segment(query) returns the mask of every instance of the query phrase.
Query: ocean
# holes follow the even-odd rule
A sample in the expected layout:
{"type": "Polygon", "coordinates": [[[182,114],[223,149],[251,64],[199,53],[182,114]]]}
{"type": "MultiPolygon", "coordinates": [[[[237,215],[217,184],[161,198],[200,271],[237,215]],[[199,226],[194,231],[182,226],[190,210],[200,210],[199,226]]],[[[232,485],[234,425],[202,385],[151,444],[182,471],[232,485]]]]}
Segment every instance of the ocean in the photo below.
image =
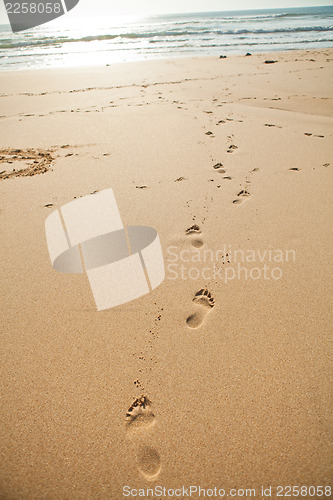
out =
{"type": "Polygon", "coordinates": [[[24,32],[13,34],[8,25],[0,25],[0,70],[36,69],[38,68],[103,65],[121,62],[188,56],[208,56],[290,50],[295,49],[316,49],[333,46],[333,6],[322,7],[216,12],[164,15],[113,22],[106,20],[102,23],[97,24],[92,21],[90,25],[79,24],[69,27],[55,21],[24,32]]]}

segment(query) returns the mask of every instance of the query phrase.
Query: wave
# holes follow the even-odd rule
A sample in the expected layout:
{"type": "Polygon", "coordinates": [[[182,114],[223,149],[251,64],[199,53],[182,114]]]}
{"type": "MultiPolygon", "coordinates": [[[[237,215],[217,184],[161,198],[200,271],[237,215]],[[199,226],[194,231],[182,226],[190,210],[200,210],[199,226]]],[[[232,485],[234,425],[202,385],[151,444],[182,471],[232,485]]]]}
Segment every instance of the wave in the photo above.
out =
{"type": "MultiPolygon", "coordinates": [[[[208,49],[223,49],[227,50],[239,47],[244,47],[242,48],[251,47],[255,48],[278,46],[284,47],[313,44],[313,40],[302,39],[304,40],[292,41],[284,40],[278,41],[264,40],[256,42],[241,41],[233,42],[234,43],[208,44],[198,45],[189,43],[183,40],[181,44],[176,41],[159,47],[154,46],[146,48],[147,53],[153,53],[168,54],[170,50],[173,50],[180,54],[183,53],[181,49],[185,49],[188,51],[196,51],[200,48],[202,52],[208,49]]],[[[24,56],[13,52],[7,56],[8,60],[26,59],[43,58],[48,57],[46,53],[40,52],[25,53],[24,56]]],[[[128,52],[135,53],[142,53],[142,47],[123,47],[119,48],[113,50],[124,53],[128,52]]],[[[66,51],[59,51],[56,55],[57,57],[69,55],[66,51]]],[[[333,39],[324,39],[316,42],[333,43],[333,39]]],[[[107,52],[112,53],[112,49],[103,49],[103,52],[107,52]]],[[[5,57],[0,55],[0,58],[5,57]]]]}
{"type": "MultiPolygon", "coordinates": [[[[315,17],[323,17],[323,13],[304,12],[300,13],[289,13],[285,12],[287,13],[282,13],[276,14],[276,17],[279,18],[292,18],[315,17]]],[[[333,15],[333,13],[329,14],[330,13],[325,12],[324,16],[325,18],[332,17],[333,15]]]]}
{"type": "Polygon", "coordinates": [[[213,32],[220,35],[229,34],[265,34],[286,33],[309,32],[313,31],[316,32],[322,32],[333,31],[333,27],[315,26],[309,26],[307,27],[282,28],[270,29],[252,29],[254,30],[246,29],[233,30],[223,31],[218,30],[213,32]]]}
{"type": "Polygon", "coordinates": [[[92,35],[79,38],[55,37],[48,37],[37,39],[22,40],[8,39],[3,39],[0,43],[0,49],[13,49],[29,47],[44,46],[51,46],[68,43],[75,43],[99,41],[105,41],[119,39],[127,39],[131,40],[144,39],[150,39],[150,44],[157,40],[152,39],[160,39],[172,37],[186,37],[208,35],[218,36],[231,35],[272,35],[282,33],[290,34],[295,33],[324,32],[332,32],[333,28],[325,26],[304,26],[304,27],[265,29],[241,29],[211,30],[207,29],[203,30],[177,30],[173,29],[164,31],[142,32],[124,33],[108,35],[92,35]]]}

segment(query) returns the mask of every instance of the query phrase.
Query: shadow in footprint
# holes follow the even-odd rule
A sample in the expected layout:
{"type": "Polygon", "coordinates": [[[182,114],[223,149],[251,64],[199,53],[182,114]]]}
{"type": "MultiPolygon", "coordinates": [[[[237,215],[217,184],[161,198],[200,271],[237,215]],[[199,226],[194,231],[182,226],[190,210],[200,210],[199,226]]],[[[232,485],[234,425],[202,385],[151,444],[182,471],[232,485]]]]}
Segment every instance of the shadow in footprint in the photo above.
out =
{"type": "Polygon", "coordinates": [[[186,230],[186,235],[191,237],[191,243],[194,247],[199,248],[201,248],[203,245],[204,244],[200,236],[197,236],[201,234],[201,231],[199,226],[195,224],[186,230]]]}
{"type": "Polygon", "coordinates": [[[233,144],[231,144],[228,148],[227,153],[233,153],[237,148],[238,150],[238,146],[237,146],[233,144]]]}
{"type": "Polygon", "coordinates": [[[202,289],[196,293],[194,299],[193,297],[193,302],[198,306],[198,310],[187,318],[186,323],[189,328],[194,329],[199,328],[203,323],[206,317],[210,310],[214,307],[215,303],[214,299],[211,294],[207,289],[202,289]]]}
{"type": "Polygon", "coordinates": [[[237,197],[234,201],[233,199],[233,204],[240,204],[251,195],[250,194],[246,189],[242,189],[237,195],[237,197]]]}
{"type": "Polygon", "coordinates": [[[136,399],[127,412],[126,416],[126,420],[127,432],[130,434],[134,433],[138,431],[152,427],[155,423],[156,419],[151,407],[151,402],[147,396],[142,396],[136,399]]]}
{"type": "Polygon", "coordinates": [[[139,471],[143,477],[147,480],[152,480],[156,479],[159,474],[161,470],[161,461],[159,453],[153,447],[149,446],[144,446],[139,449],[138,456],[138,467],[139,471]]]}

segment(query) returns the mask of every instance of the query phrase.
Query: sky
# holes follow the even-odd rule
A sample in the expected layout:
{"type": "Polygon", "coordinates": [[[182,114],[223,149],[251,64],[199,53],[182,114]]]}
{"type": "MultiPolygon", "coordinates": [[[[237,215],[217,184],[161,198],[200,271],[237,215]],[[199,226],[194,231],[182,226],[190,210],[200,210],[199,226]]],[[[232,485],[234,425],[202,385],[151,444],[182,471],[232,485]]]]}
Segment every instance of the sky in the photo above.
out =
{"type": "MultiPolygon", "coordinates": [[[[86,18],[125,15],[133,15],[133,16],[154,14],[171,13],[202,12],[247,9],[259,9],[280,8],[310,6],[327,5],[333,5],[333,0],[231,0],[131,0],[80,0],[79,4],[65,17],[72,16],[76,18],[86,18]]],[[[0,24],[8,23],[8,18],[4,6],[4,1],[0,0],[0,24]]],[[[34,0],[37,4],[39,0],[34,0]]]]}

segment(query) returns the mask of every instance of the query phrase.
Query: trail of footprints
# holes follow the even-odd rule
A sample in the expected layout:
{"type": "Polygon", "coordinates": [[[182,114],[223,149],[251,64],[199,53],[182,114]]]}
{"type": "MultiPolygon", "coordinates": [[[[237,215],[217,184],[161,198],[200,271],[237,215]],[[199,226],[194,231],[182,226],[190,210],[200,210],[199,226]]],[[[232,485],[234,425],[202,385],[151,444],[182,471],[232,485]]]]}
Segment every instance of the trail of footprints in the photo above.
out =
{"type": "MultiPolygon", "coordinates": [[[[137,468],[141,476],[148,481],[153,481],[159,476],[161,469],[161,458],[159,452],[151,443],[151,429],[156,425],[156,418],[153,409],[152,403],[146,392],[145,385],[138,379],[134,381],[135,388],[140,390],[141,395],[135,399],[127,411],[125,423],[126,425],[126,437],[132,445],[134,453],[136,456],[137,468]]],[[[158,363],[153,358],[153,343],[158,337],[158,325],[161,320],[163,308],[158,307],[154,321],[154,325],[149,332],[151,335],[147,348],[148,350],[145,355],[145,350],[132,354],[141,361],[149,364],[144,368],[142,364],[139,372],[141,377],[145,371],[144,379],[149,380],[149,374],[152,369],[152,364],[158,363]]]]}
{"type": "MultiPolygon", "coordinates": [[[[242,204],[245,201],[250,198],[251,195],[249,191],[250,183],[248,179],[246,181],[246,186],[239,190],[232,202],[233,204],[238,205],[242,204]]],[[[225,167],[222,162],[217,162],[213,167],[216,172],[223,175],[222,180],[232,180],[232,178],[227,172],[225,167]]],[[[226,153],[234,153],[239,147],[233,144],[234,135],[232,134],[227,136],[229,144],[226,153]]],[[[228,121],[232,121],[243,122],[243,120],[236,120],[228,117],[223,120],[219,120],[216,125],[224,124],[228,121]]],[[[310,137],[320,138],[324,138],[326,136],[318,134],[315,134],[311,132],[305,132],[304,135],[310,137]]],[[[267,127],[271,127],[282,128],[281,126],[269,123],[263,124],[267,127]]],[[[204,133],[207,135],[214,138],[214,134],[210,129],[204,133]]],[[[290,167],[289,170],[297,172],[301,170],[299,167],[290,167]]],[[[257,168],[255,168],[249,172],[251,174],[260,170],[257,168]]],[[[216,187],[221,189],[222,185],[221,184],[217,184],[216,187]]],[[[211,182],[215,182],[215,179],[211,178],[208,180],[211,182]]],[[[322,166],[326,167],[329,166],[329,163],[326,163],[322,166]]],[[[203,111],[206,113],[212,113],[209,111],[203,111]]],[[[280,98],[276,99],[271,100],[279,100],[280,98]]],[[[216,99],[212,100],[216,102],[216,99]]]]}
{"type": "MultiPolygon", "coordinates": [[[[159,475],[161,471],[161,459],[158,451],[147,442],[147,433],[156,423],[156,418],[153,411],[151,402],[145,394],[136,399],[127,412],[126,417],[127,436],[132,441],[136,448],[137,452],[137,461],[138,469],[143,478],[149,481],[155,480],[159,475]]],[[[186,324],[189,329],[198,329],[203,325],[209,313],[215,306],[215,301],[212,295],[207,288],[201,288],[195,295],[192,301],[195,309],[186,319],[186,324]]],[[[201,248],[204,244],[200,227],[195,223],[185,231],[186,236],[195,248],[201,248]]],[[[245,187],[238,192],[233,202],[236,206],[250,197],[249,187],[251,179],[247,178],[245,187]]],[[[224,175],[223,179],[231,180],[232,178],[228,176],[223,164],[219,162],[212,167],[220,174],[224,175]]],[[[230,153],[234,152],[238,146],[231,144],[226,152],[230,153]]],[[[255,167],[250,174],[260,171],[255,167]]],[[[289,170],[299,171],[298,167],[293,167],[289,170]]],[[[174,182],[184,180],[181,176],[174,182]]],[[[324,167],[329,166],[328,162],[324,167]]],[[[207,135],[212,134],[208,132],[207,135]]]]}
{"type": "MultiPolygon", "coordinates": [[[[136,449],[137,465],[139,472],[144,479],[148,481],[154,481],[159,475],[162,468],[160,455],[158,451],[149,441],[149,430],[156,425],[156,419],[150,399],[146,395],[142,395],[135,400],[128,410],[126,416],[126,424],[127,436],[131,441],[136,449]]],[[[198,329],[203,325],[207,317],[215,306],[215,299],[207,288],[202,288],[195,295],[192,300],[194,309],[186,319],[186,324],[188,328],[193,330],[198,329]]],[[[198,224],[194,224],[186,229],[185,234],[191,245],[198,249],[204,246],[201,229],[198,224]]],[[[244,188],[240,189],[232,203],[238,205],[250,197],[249,189],[251,182],[247,176],[244,188]]],[[[220,162],[213,165],[215,172],[223,175],[223,179],[232,180],[232,177],[229,176],[223,164],[220,162]]],[[[231,143],[228,148],[227,153],[232,153],[239,148],[231,143]]],[[[139,381],[135,381],[135,386],[144,390],[139,381]]],[[[179,182],[186,179],[183,177],[179,177],[173,182],[179,182]]],[[[260,171],[255,167],[250,174],[260,171]]],[[[296,166],[289,169],[292,170],[300,170],[296,166]]],[[[205,135],[214,135],[209,130],[205,135]]],[[[232,136],[227,138],[231,142],[232,136]]],[[[152,331],[154,339],[156,334],[152,331]]],[[[160,320],[160,313],[157,319],[160,320]]]]}
{"type": "MultiPolygon", "coordinates": [[[[162,468],[161,459],[159,452],[151,443],[150,434],[151,429],[155,426],[157,420],[154,412],[152,403],[147,395],[143,394],[140,397],[136,398],[127,411],[126,416],[126,436],[132,445],[136,454],[137,466],[140,475],[147,481],[153,481],[157,479],[160,474],[162,468]]],[[[215,307],[215,301],[212,295],[206,288],[201,288],[195,295],[193,299],[195,310],[187,317],[186,322],[187,327],[191,329],[197,329],[202,326],[208,314],[215,307]]],[[[186,230],[186,235],[192,238],[192,243],[197,244],[194,239],[198,237],[201,233],[200,227],[195,224],[186,230]]],[[[156,321],[160,320],[161,316],[160,311],[156,321]]]]}

